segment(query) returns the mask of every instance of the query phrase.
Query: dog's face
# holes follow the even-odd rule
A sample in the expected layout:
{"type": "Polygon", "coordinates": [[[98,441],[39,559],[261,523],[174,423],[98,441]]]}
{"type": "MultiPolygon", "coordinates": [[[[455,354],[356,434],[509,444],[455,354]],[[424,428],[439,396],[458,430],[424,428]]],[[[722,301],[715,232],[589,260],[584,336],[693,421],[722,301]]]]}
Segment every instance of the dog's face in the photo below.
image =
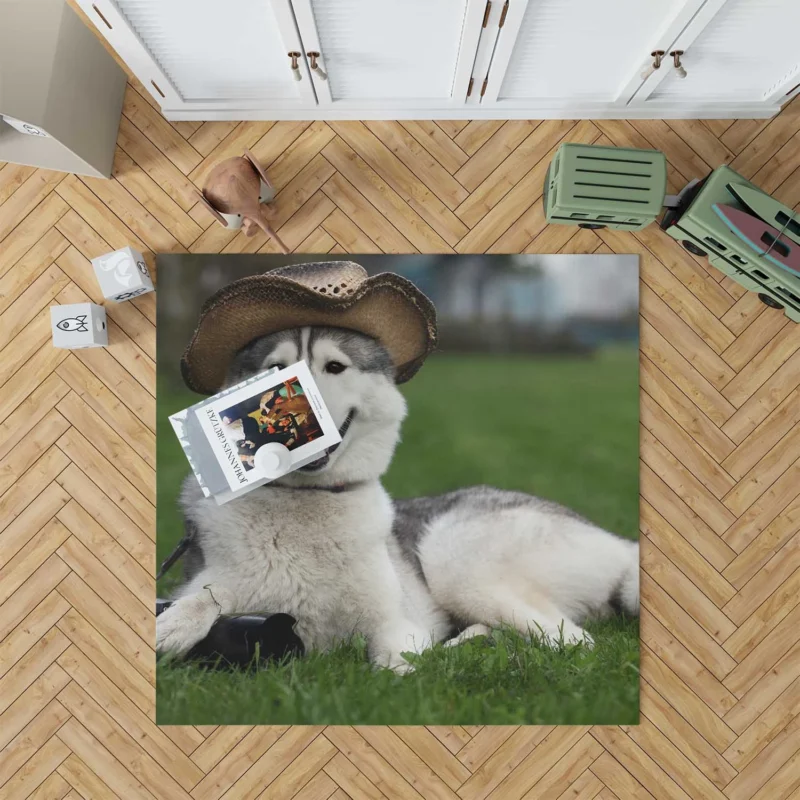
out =
{"type": "Polygon", "coordinates": [[[337,427],[342,435],[342,442],[315,462],[280,479],[287,485],[330,485],[374,479],[383,474],[389,466],[399,436],[400,426],[406,412],[405,402],[394,381],[395,370],[387,351],[376,340],[356,332],[331,327],[306,327],[288,330],[262,337],[250,343],[236,355],[229,370],[226,385],[230,386],[271,367],[284,367],[302,360],[306,361],[337,427]]]}

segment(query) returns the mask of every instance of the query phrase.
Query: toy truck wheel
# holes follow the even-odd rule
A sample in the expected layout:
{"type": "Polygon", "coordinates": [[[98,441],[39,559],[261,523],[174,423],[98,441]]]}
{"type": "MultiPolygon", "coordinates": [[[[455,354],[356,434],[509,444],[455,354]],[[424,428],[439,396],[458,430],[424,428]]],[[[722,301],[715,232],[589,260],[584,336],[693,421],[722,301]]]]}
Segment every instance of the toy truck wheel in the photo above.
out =
{"type": "Polygon", "coordinates": [[[707,252],[703,250],[692,242],[687,240],[683,240],[682,245],[687,251],[699,257],[707,257],[707,252]]]}
{"type": "Polygon", "coordinates": [[[593,230],[606,228],[606,225],[593,223],[579,223],[577,227],[581,228],[593,230]]]}
{"type": "Polygon", "coordinates": [[[769,295],[763,293],[759,293],[758,296],[759,300],[768,307],[781,310],[784,309],[784,306],[769,295]]]}

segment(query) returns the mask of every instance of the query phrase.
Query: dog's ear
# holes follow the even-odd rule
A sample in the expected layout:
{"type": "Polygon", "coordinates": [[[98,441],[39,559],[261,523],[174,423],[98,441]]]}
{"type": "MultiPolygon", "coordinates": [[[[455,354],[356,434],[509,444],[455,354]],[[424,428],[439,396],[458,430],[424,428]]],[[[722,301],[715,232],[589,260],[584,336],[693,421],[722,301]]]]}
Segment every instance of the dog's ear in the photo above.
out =
{"type": "Polygon", "coordinates": [[[245,149],[243,157],[250,162],[250,163],[256,171],[260,178],[268,187],[272,188],[272,185],[266,173],[257,160],[248,149],[245,149]]]}
{"type": "Polygon", "coordinates": [[[224,217],[215,209],[207,199],[204,194],[200,192],[196,192],[198,198],[215,219],[225,227],[227,228],[228,224],[224,217]]]}

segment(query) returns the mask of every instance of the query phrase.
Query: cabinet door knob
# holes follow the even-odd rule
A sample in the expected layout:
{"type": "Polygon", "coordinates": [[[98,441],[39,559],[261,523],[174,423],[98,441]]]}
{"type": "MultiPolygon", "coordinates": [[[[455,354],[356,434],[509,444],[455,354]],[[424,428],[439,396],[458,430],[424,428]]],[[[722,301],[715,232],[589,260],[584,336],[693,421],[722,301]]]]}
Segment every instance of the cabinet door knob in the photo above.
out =
{"type": "Polygon", "coordinates": [[[317,60],[321,57],[320,53],[315,51],[311,51],[306,54],[310,60],[310,70],[314,73],[323,81],[327,81],[328,75],[322,68],[318,66],[317,60]]]}
{"type": "Polygon", "coordinates": [[[290,51],[288,54],[291,60],[291,67],[293,79],[298,82],[302,80],[302,76],[299,65],[299,58],[303,55],[299,52],[295,51],[290,51]]]}
{"type": "Polygon", "coordinates": [[[645,80],[658,69],[660,68],[665,52],[660,50],[656,50],[651,53],[651,57],[653,58],[653,62],[646,67],[641,74],[642,80],[645,80]]]}
{"type": "Polygon", "coordinates": [[[681,57],[685,52],[682,50],[674,50],[669,53],[673,58],[674,67],[678,78],[683,79],[687,77],[687,72],[681,62],[681,57]]]}

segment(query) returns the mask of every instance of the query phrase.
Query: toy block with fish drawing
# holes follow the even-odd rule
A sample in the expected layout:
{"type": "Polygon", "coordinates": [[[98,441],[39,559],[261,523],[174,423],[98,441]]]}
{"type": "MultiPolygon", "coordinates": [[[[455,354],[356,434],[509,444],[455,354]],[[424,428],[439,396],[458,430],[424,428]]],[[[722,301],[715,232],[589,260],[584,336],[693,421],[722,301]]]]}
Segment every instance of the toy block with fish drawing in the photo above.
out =
{"type": "Polygon", "coordinates": [[[50,307],[53,347],[67,349],[78,349],[90,347],[100,347],[108,345],[108,335],[105,309],[95,304],[88,302],[68,305],[56,305],[50,307]]]}

